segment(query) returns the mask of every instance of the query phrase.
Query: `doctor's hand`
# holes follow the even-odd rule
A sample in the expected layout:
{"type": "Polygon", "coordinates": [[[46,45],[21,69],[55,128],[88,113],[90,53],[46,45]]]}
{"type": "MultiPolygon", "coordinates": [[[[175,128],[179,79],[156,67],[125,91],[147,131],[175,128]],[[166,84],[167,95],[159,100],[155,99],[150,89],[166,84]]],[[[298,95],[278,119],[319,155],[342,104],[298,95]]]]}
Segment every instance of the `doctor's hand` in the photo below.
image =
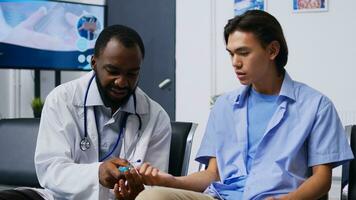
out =
{"type": "Polygon", "coordinates": [[[144,163],[138,170],[141,176],[144,183],[144,184],[148,185],[165,186],[169,186],[169,183],[173,182],[175,178],[173,175],[163,172],[159,171],[159,169],[152,166],[148,163],[144,163]]]}
{"type": "Polygon", "coordinates": [[[139,193],[144,190],[144,187],[143,182],[141,176],[137,173],[136,169],[132,169],[129,171],[124,172],[124,178],[120,178],[116,185],[115,183],[114,191],[116,198],[120,200],[134,200],[139,193]]]}
{"type": "Polygon", "coordinates": [[[122,175],[119,171],[118,168],[120,166],[125,166],[129,163],[126,160],[117,158],[113,158],[102,163],[99,167],[99,181],[102,186],[103,184],[103,186],[111,189],[115,187],[114,186],[119,180],[122,175]]]}

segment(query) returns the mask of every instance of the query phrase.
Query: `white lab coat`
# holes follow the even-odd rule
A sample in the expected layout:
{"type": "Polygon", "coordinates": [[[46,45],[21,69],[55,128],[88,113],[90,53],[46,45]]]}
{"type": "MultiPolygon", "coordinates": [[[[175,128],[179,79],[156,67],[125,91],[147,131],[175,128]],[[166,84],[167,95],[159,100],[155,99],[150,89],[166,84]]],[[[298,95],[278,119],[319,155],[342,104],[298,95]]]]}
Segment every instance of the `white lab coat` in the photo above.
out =
{"type": "MultiPolygon", "coordinates": [[[[90,150],[82,151],[79,144],[84,135],[84,97],[89,81],[94,72],[90,72],[82,77],[73,81],[60,85],[51,92],[46,99],[42,114],[35,155],[35,163],[37,175],[41,186],[45,188],[45,193],[52,195],[54,199],[103,200],[115,198],[109,190],[100,185],[98,175],[99,168],[98,155],[99,150],[98,143],[98,134],[95,121],[93,107],[87,107],[87,129],[91,144],[90,150]]],[[[142,117],[142,125],[141,138],[137,142],[137,149],[133,152],[126,152],[129,154],[133,153],[132,160],[136,160],[140,159],[144,162],[148,162],[164,171],[168,170],[169,153],[171,136],[170,118],[160,105],[149,98],[141,89],[136,88],[137,108],[137,113],[142,117]]],[[[130,115],[127,121],[125,135],[125,141],[129,145],[135,139],[138,123],[137,117],[130,115]]]]}

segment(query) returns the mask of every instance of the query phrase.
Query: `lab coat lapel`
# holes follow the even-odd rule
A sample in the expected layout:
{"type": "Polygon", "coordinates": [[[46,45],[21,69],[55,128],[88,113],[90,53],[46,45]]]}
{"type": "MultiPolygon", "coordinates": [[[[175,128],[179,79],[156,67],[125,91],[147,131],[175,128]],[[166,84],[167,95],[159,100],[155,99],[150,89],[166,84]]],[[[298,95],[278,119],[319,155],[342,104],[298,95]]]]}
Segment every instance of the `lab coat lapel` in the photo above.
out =
{"type": "Polygon", "coordinates": [[[95,153],[95,159],[96,161],[100,159],[99,158],[98,151],[99,153],[98,146],[98,134],[94,110],[94,107],[93,106],[87,107],[87,127],[88,135],[91,141],[91,149],[92,147],[95,153]]]}
{"type": "Polygon", "coordinates": [[[141,159],[142,161],[142,158],[137,158],[138,155],[137,154],[136,150],[137,144],[139,140],[139,134],[141,135],[138,130],[138,119],[135,118],[137,118],[134,114],[130,114],[128,117],[126,125],[125,134],[123,135],[124,139],[124,145],[122,145],[120,155],[123,158],[127,159],[132,162],[138,159],[141,159]]]}

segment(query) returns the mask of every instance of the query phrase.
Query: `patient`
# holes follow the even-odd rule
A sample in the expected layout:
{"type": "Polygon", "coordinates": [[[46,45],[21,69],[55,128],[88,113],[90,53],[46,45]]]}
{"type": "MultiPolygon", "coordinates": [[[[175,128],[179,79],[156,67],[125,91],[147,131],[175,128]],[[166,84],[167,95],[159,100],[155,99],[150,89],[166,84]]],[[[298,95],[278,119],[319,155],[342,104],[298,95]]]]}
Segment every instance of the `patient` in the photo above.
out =
{"type": "MultiPolygon", "coordinates": [[[[143,164],[139,171],[145,183],[149,185],[166,186],[153,188],[142,191],[136,199],[153,199],[157,200],[176,199],[229,199],[233,200],[246,199],[318,199],[328,192],[331,186],[332,168],[352,159],[353,155],[347,141],[344,130],[334,106],[328,98],[316,90],[302,83],[293,80],[284,68],[287,63],[288,50],[281,26],[275,17],[264,11],[253,10],[229,20],[224,30],[224,35],[227,51],[231,57],[233,69],[242,87],[219,97],[211,112],[204,137],[197,155],[196,160],[201,163],[207,164],[207,169],[187,176],[177,177],[161,172],[147,163],[143,164]],[[311,168],[312,174],[308,173],[311,168]]],[[[115,189],[117,195],[123,192],[115,189]]]]}

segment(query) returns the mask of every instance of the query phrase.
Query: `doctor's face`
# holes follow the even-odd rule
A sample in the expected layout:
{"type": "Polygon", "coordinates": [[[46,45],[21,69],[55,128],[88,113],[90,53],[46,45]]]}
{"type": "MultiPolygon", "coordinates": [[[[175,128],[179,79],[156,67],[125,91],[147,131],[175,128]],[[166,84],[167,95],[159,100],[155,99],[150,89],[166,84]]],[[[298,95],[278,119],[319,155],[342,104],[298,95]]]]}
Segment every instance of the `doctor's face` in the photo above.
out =
{"type": "Polygon", "coordinates": [[[116,39],[111,39],[107,44],[105,48],[103,48],[98,57],[93,56],[91,61],[92,67],[96,74],[96,77],[100,93],[105,105],[117,108],[126,102],[134,91],[137,85],[139,76],[140,66],[142,62],[142,54],[137,44],[132,47],[126,48],[121,42],[116,39]]]}

